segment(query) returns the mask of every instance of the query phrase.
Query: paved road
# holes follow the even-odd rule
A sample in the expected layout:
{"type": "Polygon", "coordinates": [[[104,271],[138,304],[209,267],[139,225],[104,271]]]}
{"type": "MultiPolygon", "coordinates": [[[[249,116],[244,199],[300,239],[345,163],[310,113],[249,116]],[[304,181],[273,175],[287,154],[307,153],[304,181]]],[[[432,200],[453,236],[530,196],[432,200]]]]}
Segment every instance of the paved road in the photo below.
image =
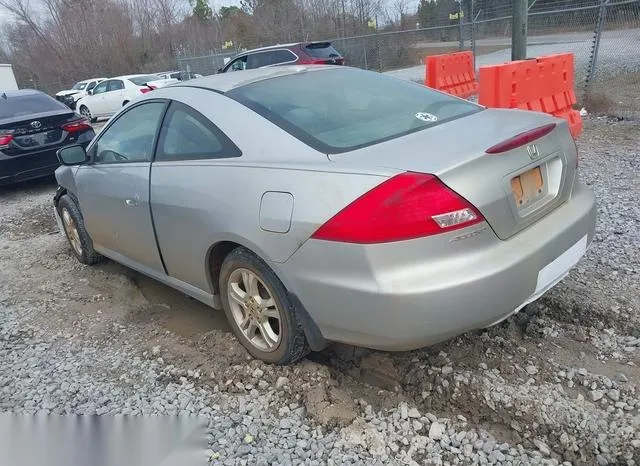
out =
{"type": "MultiPolygon", "coordinates": [[[[596,77],[602,80],[609,76],[630,72],[640,72],[640,28],[635,29],[607,31],[602,36],[598,58],[598,73],[596,77]]],[[[588,33],[571,33],[540,36],[530,38],[527,53],[529,57],[568,52],[575,53],[576,82],[581,81],[586,73],[592,48],[592,35],[588,33]]],[[[510,42],[508,38],[496,38],[477,41],[477,45],[505,45],[505,49],[486,54],[478,55],[476,59],[476,67],[502,63],[510,60],[511,56],[510,42]]],[[[422,65],[388,72],[388,74],[404,79],[423,82],[425,70],[422,65]]],[[[442,47],[444,43],[432,43],[434,47],[442,47]]]]}

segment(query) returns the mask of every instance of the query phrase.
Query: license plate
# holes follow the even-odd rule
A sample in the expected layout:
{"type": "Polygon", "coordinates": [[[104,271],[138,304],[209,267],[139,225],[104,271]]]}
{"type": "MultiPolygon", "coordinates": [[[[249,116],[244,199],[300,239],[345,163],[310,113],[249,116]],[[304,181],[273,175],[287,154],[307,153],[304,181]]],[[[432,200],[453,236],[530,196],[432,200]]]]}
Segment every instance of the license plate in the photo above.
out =
{"type": "Polygon", "coordinates": [[[544,181],[540,167],[536,167],[511,179],[511,186],[515,201],[518,208],[526,207],[533,202],[543,196],[544,192],[544,181]]]}

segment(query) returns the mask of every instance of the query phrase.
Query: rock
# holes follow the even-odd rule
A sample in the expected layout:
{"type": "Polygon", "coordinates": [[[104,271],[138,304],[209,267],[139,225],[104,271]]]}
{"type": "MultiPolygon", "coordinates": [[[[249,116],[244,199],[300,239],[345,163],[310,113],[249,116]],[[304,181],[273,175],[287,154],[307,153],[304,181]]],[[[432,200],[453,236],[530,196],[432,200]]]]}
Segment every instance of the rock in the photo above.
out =
{"type": "Polygon", "coordinates": [[[279,390],[289,383],[289,379],[286,377],[278,377],[276,381],[275,388],[279,390]]]}
{"type": "Polygon", "coordinates": [[[412,423],[413,430],[417,432],[423,429],[423,423],[417,420],[414,420],[412,423]]]}
{"type": "Polygon", "coordinates": [[[473,454],[473,445],[471,444],[465,444],[462,448],[463,453],[465,457],[471,457],[473,454]]]}
{"type": "Polygon", "coordinates": [[[254,439],[254,437],[252,435],[248,434],[246,434],[243,440],[244,440],[245,443],[249,444],[253,443],[254,439]]]}
{"type": "Polygon", "coordinates": [[[408,410],[408,414],[407,412],[409,418],[420,418],[421,416],[419,411],[415,408],[412,408],[408,410]]]}
{"type": "Polygon", "coordinates": [[[550,451],[548,447],[543,441],[538,439],[534,439],[533,442],[534,444],[538,449],[542,455],[546,456],[550,456],[550,451]]]}
{"type": "Polygon", "coordinates": [[[583,342],[587,341],[588,337],[588,336],[584,328],[580,327],[576,330],[576,331],[574,335],[574,339],[579,342],[583,342]]]}
{"type": "Polygon", "coordinates": [[[620,398],[620,391],[616,389],[612,389],[607,392],[607,397],[613,401],[618,401],[620,398]]]}
{"type": "Polygon", "coordinates": [[[526,372],[530,375],[534,375],[538,373],[538,369],[536,366],[530,365],[525,368],[526,372]]]}
{"type": "Polygon", "coordinates": [[[158,345],[152,347],[152,353],[155,357],[156,356],[161,352],[161,347],[158,345]]]}
{"type": "Polygon", "coordinates": [[[400,406],[400,417],[403,419],[407,419],[408,417],[408,408],[406,404],[404,403],[403,402],[400,406]]]}
{"type": "Polygon", "coordinates": [[[439,440],[441,439],[444,432],[444,426],[437,422],[435,422],[431,424],[429,431],[429,438],[433,440],[439,440]]]}
{"type": "Polygon", "coordinates": [[[453,371],[453,367],[448,365],[442,367],[441,370],[442,375],[447,375],[452,373],[453,371]]]}
{"type": "Polygon", "coordinates": [[[589,394],[592,401],[595,402],[596,402],[603,398],[604,394],[602,391],[598,390],[591,390],[589,394]]]}
{"type": "Polygon", "coordinates": [[[257,368],[253,371],[252,376],[259,379],[260,378],[264,375],[264,372],[259,368],[257,368]]]}
{"type": "Polygon", "coordinates": [[[616,380],[619,382],[624,383],[628,382],[628,377],[623,373],[617,373],[616,376],[616,380]]]}

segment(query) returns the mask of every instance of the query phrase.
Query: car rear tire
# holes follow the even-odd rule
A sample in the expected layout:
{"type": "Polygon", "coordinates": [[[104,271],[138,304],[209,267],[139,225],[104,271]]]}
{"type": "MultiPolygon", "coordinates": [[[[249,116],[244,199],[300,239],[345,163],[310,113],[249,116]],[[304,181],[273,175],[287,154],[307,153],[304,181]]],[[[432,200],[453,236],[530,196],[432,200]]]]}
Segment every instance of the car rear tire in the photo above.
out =
{"type": "Polygon", "coordinates": [[[88,233],[85,228],[83,219],[80,211],[74,200],[69,195],[65,195],[60,198],[57,207],[58,213],[62,221],[63,228],[73,253],[82,264],[91,265],[101,261],[104,258],[94,250],[92,241],[88,233]]]}
{"type": "Polygon", "coordinates": [[[222,264],[219,280],[220,295],[225,314],[237,338],[252,356],[266,362],[281,365],[293,364],[309,353],[310,349],[300,320],[284,286],[266,263],[246,248],[238,247],[228,254],[222,264]]]}

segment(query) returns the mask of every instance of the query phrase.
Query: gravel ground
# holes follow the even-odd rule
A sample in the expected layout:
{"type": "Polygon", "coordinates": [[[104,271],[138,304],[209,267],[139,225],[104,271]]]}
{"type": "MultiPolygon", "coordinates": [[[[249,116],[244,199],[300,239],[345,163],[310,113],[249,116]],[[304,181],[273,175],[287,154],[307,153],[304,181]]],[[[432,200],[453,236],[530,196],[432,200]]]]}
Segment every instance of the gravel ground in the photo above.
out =
{"type": "Polygon", "coordinates": [[[110,261],[90,268],[77,263],[52,219],[50,201],[55,185],[47,180],[0,189],[0,411],[96,414],[198,414],[210,417],[208,458],[212,464],[633,464],[640,462],[639,332],[640,286],[639,126],[625,121],[589,119],[579,144],[581,177],[597,191],[599,216],[596,240],[586,256],[569,277],[540,300],[498,326],[462,336],[437,347],[406,353],[363,352],[340,346],[313,355],[294,367],[273,367],[250,359],[228,330],[221,314],[110,261]]]}

